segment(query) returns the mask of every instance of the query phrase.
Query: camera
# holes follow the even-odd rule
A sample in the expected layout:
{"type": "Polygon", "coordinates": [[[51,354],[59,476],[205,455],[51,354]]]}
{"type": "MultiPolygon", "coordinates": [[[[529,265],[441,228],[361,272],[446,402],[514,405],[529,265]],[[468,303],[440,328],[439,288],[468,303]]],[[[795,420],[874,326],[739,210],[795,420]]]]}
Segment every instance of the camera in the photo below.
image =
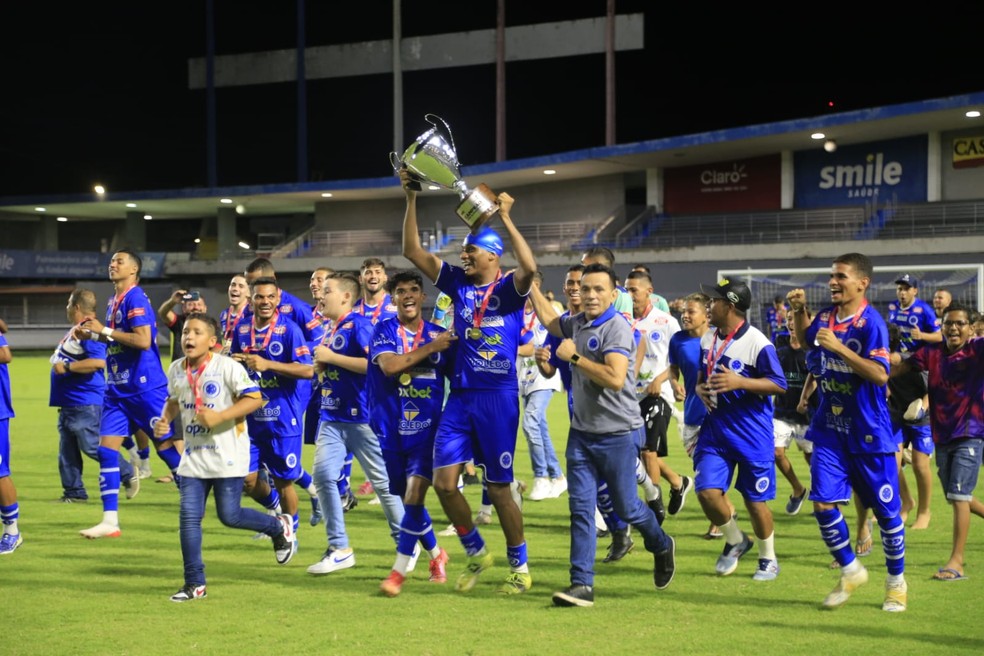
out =
{"type": "Polygon", "coordinates": [[[188,292],[182,295],[182,302],[196,301],[200,300],[200,292],[196,291],[191,291],[193,292],[188,292]]]}

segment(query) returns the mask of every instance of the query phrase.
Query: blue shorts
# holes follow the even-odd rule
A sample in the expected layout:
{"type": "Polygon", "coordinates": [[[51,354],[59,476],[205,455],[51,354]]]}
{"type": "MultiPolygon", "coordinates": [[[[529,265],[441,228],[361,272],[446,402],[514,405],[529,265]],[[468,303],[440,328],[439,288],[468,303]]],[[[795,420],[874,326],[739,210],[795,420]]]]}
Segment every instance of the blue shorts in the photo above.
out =
{"type": "Polygon", "coordinates": [[[104,400],[100,429],[100,436],[121,437],[126,438],[140,430],[144,432],[149,438],[157,442],[161,442],[173,438],[173,431],[169,431],[166,436],[160,438],[154,437],[154,426],[157,422],[167,399],[167,387],[160,387],[144,391],[137,395],[119,398],[111,398],[107,396],[104,400]]]}
{"type": "Polygon", "coordinates": [[[936,452],[938,475],[948,501],[970,501],[973,497],[982,463],[982,449],[984,449],[984,438],[967,438],[954,440],[943,444],[938,445],[936,452]]]}
{"type": "Polygon", "coordinates": [[[758,502],[768,502],[776,497],[775,459],[764,461],[744,461],[740,462],[724,457],[719,450],[712,448],[698,448],[694,454],[695,488],[698,492],[705,489],[715,489],[728,490],[736,467],[738,472],[734,487],[746,500],[758,502]]]}
{"type": "Polygon", "coordinates": [[[475,465],[484,467],[486,480],[495,483],[511,483],[513,479],[513,466],[519,420],[519,399],[517,391],[467,390],[453,390],[444,409],[435,437],[434,450],[434,469],[461,464],[473,460],[475,465]]]}
{"type": "Polygon", "coordinates": [[[908,425],[904,424],[900,426],[893,424],[896,441],[904,447],[911,445],[914,450],[927,455],[931,455],[935,448],[930,425],[908,425]]]}
{"type": "Polygon", "coordinates": [[[423,441],[407,449],[399,450],[382,449],[382,453],[389,479],[389,493],[402,498],[406,492],[408,477],[416,476],[431,482],[433,474],[433,444],[428,441],[423,441]]]}
{"type": "Polygon", "coordinates": [[[2,419],[0,422],[0,478],[11,476],[9,459],[10,455],[9,424],[9,419],[2,419]]]}
{"type": "Polygon", "coordinates": [[[848,504],[853,490],[864,506],[871,509],[876,517],[895,517],[901,512],[901,502],[898,492],[899,488],[898,467],[895,453],[850,454],[828,445],[815,445],[810,464],[811,474],[811,489],[809,497],[811,501],[832,504],[848,504]]]}
{"type": "Polygon", "coordinates": [[[283,436],[255,438],[251,436],[250,453],[250,473],[258,471],[260,462],[264,464],[274,478],[289,481],[293,481],[300,477],[302,472],[301,453],[303,438],[302,434],[292,436],[283,436]]]}

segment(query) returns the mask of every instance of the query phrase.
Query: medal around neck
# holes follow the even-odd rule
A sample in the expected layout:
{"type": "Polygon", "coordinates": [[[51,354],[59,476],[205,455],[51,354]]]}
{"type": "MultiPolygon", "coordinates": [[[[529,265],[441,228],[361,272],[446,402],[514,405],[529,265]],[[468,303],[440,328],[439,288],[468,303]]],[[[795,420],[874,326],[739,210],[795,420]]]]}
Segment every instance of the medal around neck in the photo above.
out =
{"type": "Polygon", "coordinates": [[[470,339],[477,340],[482,338],[482,332],[480,328],[473,327],[466,330],[466,336],[470,339]]]}
{"type": "Polygon", "coordinates": [[[461,201],[456,209],[457,216],[475,233],[498,211],[497,196],[484,182],[471,190],[461,178],[460,167],[449,125],[441,117],[426,113],[425,118],[433,127],[416,138],[401,155],[395,152],[390,152],[390,159],[395,171],[405,167],[414,181],[415,189],[420,190],[420,183],[432,184],[457,192],[461,201]]]}
{"type": "Polygon", "coordinates": [[[409,386],[412,381],[412,377],[410,373],[406,372],[400,375],[399,380],[400,384],[404,386],[409,386]]]}

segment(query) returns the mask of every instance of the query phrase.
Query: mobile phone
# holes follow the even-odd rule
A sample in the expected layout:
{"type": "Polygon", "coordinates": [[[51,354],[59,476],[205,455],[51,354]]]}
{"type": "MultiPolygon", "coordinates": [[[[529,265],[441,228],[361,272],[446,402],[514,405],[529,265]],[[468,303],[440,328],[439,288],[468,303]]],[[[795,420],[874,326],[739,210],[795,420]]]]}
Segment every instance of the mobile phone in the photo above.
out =
{"type": "Polygon", "coordinates": [[[182,301],[186,302],[191,301],[196,301],[200,300],[200,292],[196,291],[192,291],[182,295],[182,301]]]}

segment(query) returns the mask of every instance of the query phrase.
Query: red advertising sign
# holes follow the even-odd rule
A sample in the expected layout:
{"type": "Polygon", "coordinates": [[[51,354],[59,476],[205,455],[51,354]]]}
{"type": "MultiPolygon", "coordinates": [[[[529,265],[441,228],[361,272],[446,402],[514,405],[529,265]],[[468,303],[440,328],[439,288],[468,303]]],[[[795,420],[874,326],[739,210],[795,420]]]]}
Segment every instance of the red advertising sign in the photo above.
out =
{"type": "Polygon", "coordinates": [[[781,156],[776,154],[756,158],[719,162],[704,165],[666,169],[664,177],[664,211],[669,214],[686,214],[716,212],[735,212],[779,210],[781,205],[781,156]]]}

